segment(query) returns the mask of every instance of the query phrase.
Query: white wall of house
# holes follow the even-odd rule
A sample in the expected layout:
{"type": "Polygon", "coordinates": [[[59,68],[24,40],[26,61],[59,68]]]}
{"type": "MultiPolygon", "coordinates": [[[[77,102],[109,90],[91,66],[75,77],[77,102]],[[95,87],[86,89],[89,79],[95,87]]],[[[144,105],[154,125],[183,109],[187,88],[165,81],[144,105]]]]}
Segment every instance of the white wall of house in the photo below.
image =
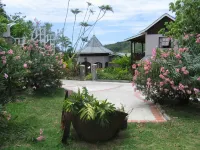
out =
{"type": "Polygon", "coordinates": [[[161,34],[146,34],[145,39],[146,43],[145,44],[145,56],[149,56],[153,54],[152,53],[153,48],[155,48],[159,47],[159,37],[163,37],[163,35],[161,34]]]}
{"type": "Polygon", "coordinates": [[[82,63],[85,62],[85,58],[87,58],[87,62],[91,63],[91,65],[97,63],[98,62],[102,63],[102,67],[105,68],[105,63],[110,61],[110,57],[108,56],[79,56],[78,58],[78,62],[82,63]]]}

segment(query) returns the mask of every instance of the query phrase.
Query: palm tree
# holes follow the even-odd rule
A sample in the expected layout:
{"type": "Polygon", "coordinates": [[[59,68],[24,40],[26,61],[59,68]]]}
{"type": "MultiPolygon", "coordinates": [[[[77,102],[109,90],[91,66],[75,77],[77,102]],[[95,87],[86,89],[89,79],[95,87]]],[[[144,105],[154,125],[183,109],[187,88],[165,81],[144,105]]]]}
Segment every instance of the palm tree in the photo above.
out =
{"type": "MultiPolygon", "coordinates": [[[[89,8],[92,4],[93,3],[87,2],[88,6],[84,17],[83,21],[84,23],[89,9],[89,8]]],[[[79,38],[82,33],[82,30],[83,26],[81,26],[80,31],[78,37],[79,38]]],[[[83,33],[85,31],[85,27],[84,26],[83,33]]],[[[87,20],[86,24],[88,22],[87,20]]],[[[90,14],[89,15],[90,17],[90,14]]]]}
{"type": "Polygon", "coordinates": [[[73,26],[72,39],[72,44],[73,46],[73,42],[74,30],[74,26],[75,28],[77,13],[78,15],[81,11],[78,9],[71,9],[71,11],[75,16],[74,25],[73,26]]]}
{"type": "Polygon", "coordinates": [[[100,11],[97,18],[95,22],[91,28],[90,32],[89,32],[87,37],[89,37],[90,34],[99,20],[100,20],[105,16],[106,12],[110,11],[113,12],[114,12],[112,7],[109,5],[101,5],[103,6],[99,6],[100,11]],[[103,14],[100,18],[100,16],[103,11],[103,14]]]}

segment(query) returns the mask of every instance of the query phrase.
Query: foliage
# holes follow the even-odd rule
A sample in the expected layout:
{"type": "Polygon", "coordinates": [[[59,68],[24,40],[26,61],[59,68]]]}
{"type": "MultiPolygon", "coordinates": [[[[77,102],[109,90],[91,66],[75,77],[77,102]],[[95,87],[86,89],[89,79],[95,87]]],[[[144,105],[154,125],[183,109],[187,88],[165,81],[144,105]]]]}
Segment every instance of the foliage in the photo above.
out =
{"type": "MultiPolygon", "coordinates": [[[[15,93],[23,90],[31,88],[32,90],[43,89],[46,91],[53,90],[61,86],[61,80],[65,75],[66,69],[65,71],[65,66],[62,59],[62,54],[54,54],[50,46],[42,47],[38,41],[34,42],[35,41],[29,41],[23,48],[16,46],[9,50],[5,49],[2,51],[0,51],[0,55],[1,59],[0,64],[0,78],[1,82],[0,91],[2,94],[1,98],[5,97],[14,97],[15,93]]],[[[1,100],[0,103],[5,103],[5,98],[1,100]]]]}
{"type": "Polygon", "coordinates": [[[178,38],[185,34],[191,34],[200,33],[200,25],[199,27],[200,18],[199,14],[200,12],[199,8],[200,2],[199,0],[177,0],[173,3],[170,3],[170,9],[176,16],[175,22],[166,23],[166,26],[167,30],[164,30],[164,28],[161,32],[168,36],[172,36],[173,37],[178,38]]]}
{"type": "Polygon", "coordinates": [[[153,55],[152,59],[148,60],[142,61],[138,64],[134,64],[133,67],[135,69],[135,75],[133,79],[136,84],[137,89],[142,91],[147,97],[147,99],[153,100],[162,104],[166,102],[166,101],[170,101],[174,104],[185,104],[189,102],[189,98],[191,97],[195,98],[199,96],[200,88],[200,47],[199,43],[195,43],[199,38],[195,35],[183,41],[186,47],[182,48],[179,48],[179,50],[160,50],[162,49],[153,50],[153,55]]]}
{"type": "MultiPolygon", "coordinates": [[[[129,70],[129,69],[118,68],[110,67],[111,68],[98,69],[97,72],[97,79],[104,80],[127,80],[131,81],[132,80],[132,76],[129,70]]],[[[86,80],[90,80],[92,79],[92,75],[90,74],[86,76],[86,80]]]]}
{"type": "MultiPolygon", "coordinates": [[[[196,150],[200,149],[199,139],[200,127],[200,104],[193,104],[186,107],[173,108],[165,107],[163,108],[166,112],[171,118],[171,120],[164,123],[129,123],[127,130],[123,131],[116,139],[108,142],[98,143],[93,143],[93,144],[81,141],[74,132],[70,135],[69,140],[70,144],[66,147],[72,150],[89,150],[98,147],[99,150],[119,150],[144,149],[148,150],[159,149],[189,149],[196,150]]],[[[43,149],[50,149],[57,150],[66,149],[60,141],[62,136],[62,132],[60,132],[60,120],[61,112],[63,104],[64,90],[60,90],[53,96],[44,96],[43,94],[39,96],[25,96],[25,100],[17,103],[10,103],[6,105],[6,111],[12,115],[11,119],[4,127],[0,128],[0,140],[1,142],[0,149],[30,149],[34,150],[43,149]],[[36,143],[32,141],[32,138],[38,137],[40,129],[44,130],[45,141],[36,143]]]]}
{"type": "Polygon", "coordinates": [[[131,58],[127,56],[122,56],[124,57],[116,58],[111,62],[118,65],[119,65],[120,68],[129,69],[131,66],[131,58]]]}
{"type": "Polygon", "coordinates": [[[80,119],[84,121],[95,120],[102,126],[104,126],[108,125],[109,121],[108,117],[109,117],[110,114],[115,112],[116,108],[115,109],[114,104],[109,103],[107,100],[99,101],[92,95],[89,95],[88,90],[85,88],[83,88],[81,93],[79,88],[78,93],[74,93],[67,98],[64,102],[64,106],[63,104],[64,109],[68,112],[70,112],[75,115],[80,115],[80,119]]]}

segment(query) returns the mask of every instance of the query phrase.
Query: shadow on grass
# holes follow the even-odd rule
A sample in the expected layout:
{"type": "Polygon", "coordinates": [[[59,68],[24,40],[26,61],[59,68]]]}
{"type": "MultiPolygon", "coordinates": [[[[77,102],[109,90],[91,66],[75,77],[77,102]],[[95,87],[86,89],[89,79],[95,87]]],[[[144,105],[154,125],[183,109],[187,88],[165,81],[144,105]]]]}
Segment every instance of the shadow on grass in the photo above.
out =
{"type": "Polygon", "coordinates": [[[163,107],[167,112],[167,115],[169,111],[170,113],[168,114],[176,117],[177,117],[181,119],[189,119],[193,120],[192,119],[196,120],[198,117],[200,120],[200,103],[191,103],[185,106],[179,106],[171,107],[167,106],[163,107]]]}
{"type": "Polygon", "coordinates": [[[84,149],[91,150],[89,149],[94,150],[99,149],[108,150],[115,149],[117,147],[119,148],[124,141],[130,137],[128,130],[129,129],[122,131],[120,131],[118,135],[112,139],[108,141],[104,142],[100,142],[92,143],[86,142],[80,139],[76,133],[76,132],[73,128],[71,131],[71,135],[69,141],[68,140],[69,144],[70,145],[66,146],[66,148],[77,149],[81,148],[84,149]]]}
{"type": "Polygon", "coordinates": [[[32,117],[30,117],[26,119],[21,122],[19,122],[17,121],[17,117],[12,120],[9,121],[5,124],[1,126],[0,127],[0,149],[6,148],[6,147],[11,145],[16,144],[20,141],[21,144],[22,140],[24,143],[29,143],[33,141],[33,137],[37,136],[34,132],[34,127],[31,127],[31,124],[34,124],[39,121],[36,119],[38,118],[30,116],[32,117]]]}

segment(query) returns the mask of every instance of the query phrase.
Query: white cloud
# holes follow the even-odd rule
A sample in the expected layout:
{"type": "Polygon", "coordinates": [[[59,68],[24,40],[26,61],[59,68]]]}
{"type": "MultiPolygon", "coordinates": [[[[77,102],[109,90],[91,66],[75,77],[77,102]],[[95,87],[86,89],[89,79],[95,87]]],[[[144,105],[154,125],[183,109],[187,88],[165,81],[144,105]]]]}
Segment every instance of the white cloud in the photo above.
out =
{"type": "MultiPolygon", "coordinates": [[[[84,11],[85,11],[87,6],[86,1],[90,1],[94,6],[95,10],[97,10],[96,15],[95,14],[92,18],[94,21],[98,13],[98,8],[96,7],[105,4],[107,4],[112,6],[114,10],[114,13],[111,12],[107,13],[103,20],[124,20],[128,19],[137,15],[137,14],[146,13],[146,14],[154,12],[154,13],[158,13],[164,10],[167,11],[169,7],[169,3],[174,0],[119,0],[71,0],[70,3],[70,9],[78,8],[84,11]]],[[[7,10],[9,10],[9,12],[16,12],[20,11],[25,14],[26,14],[28,19],[33,19],[36,17],[41,20],[45,22],[62,23],[64,20],[66,12],[67,4],[68,0],[3,0],[3,2],[7,4],[7,10]]],[[[73,13],[72,15],[70,11],[69,15],[68,22],[73,22],[74,18],[73,13]]],[[[78,21],[82,21],[84,16],[84,12],[78,16],[78,21]]]]}
{"type": "MultiPolygon", "coordinates": [[[[83,20],[87,6],[87,1],[92,2],[95,12],[96,10],[95,14],[91,16],[91,21],[95,21],[99,11],[98,6],[103,5],[110,5],[113,7],[114,13],[108,12],[102,20],[102,22],[95,27],[91,34],[96,33],[94,34],[107,38],[101,43],[114,43],[115,40],[119,41],[119,39],[122,40],[131,35],[135,34],[149,25],[155,20],[163,14],[168,12],[170,2],[174,2],[174,0],[70,0],[70,9],[78,8],[84,12],[80,13],[77,17],[77,22],[81,22],[83,20]],[[113,41],[108,40],[112,35],[112,33],[115,37],[112,38],[113,41]],[[116,36],[118,33],[118,37],[116,36]]],[[[9,14],[13,14],[16,12],[21,12],[28,17],[26,18],[32,20],[35,18],[44,22],[50,22],[54,24],[59,24],[59,28],[64,22],[68,0],[1,0],[7,5],[6,9],[9,14]]],[[[74,20],[74,16],[70,11],[67,20],[67,26],[70,25],[70,30],[72,24],[74,20]]],[[[67,36],[71,37],[71,31],[68,30],[68,26],[66,32],[67,36]]],[[[79,31],[79,30],[76,26],[75,33],[79,31]]]]}

